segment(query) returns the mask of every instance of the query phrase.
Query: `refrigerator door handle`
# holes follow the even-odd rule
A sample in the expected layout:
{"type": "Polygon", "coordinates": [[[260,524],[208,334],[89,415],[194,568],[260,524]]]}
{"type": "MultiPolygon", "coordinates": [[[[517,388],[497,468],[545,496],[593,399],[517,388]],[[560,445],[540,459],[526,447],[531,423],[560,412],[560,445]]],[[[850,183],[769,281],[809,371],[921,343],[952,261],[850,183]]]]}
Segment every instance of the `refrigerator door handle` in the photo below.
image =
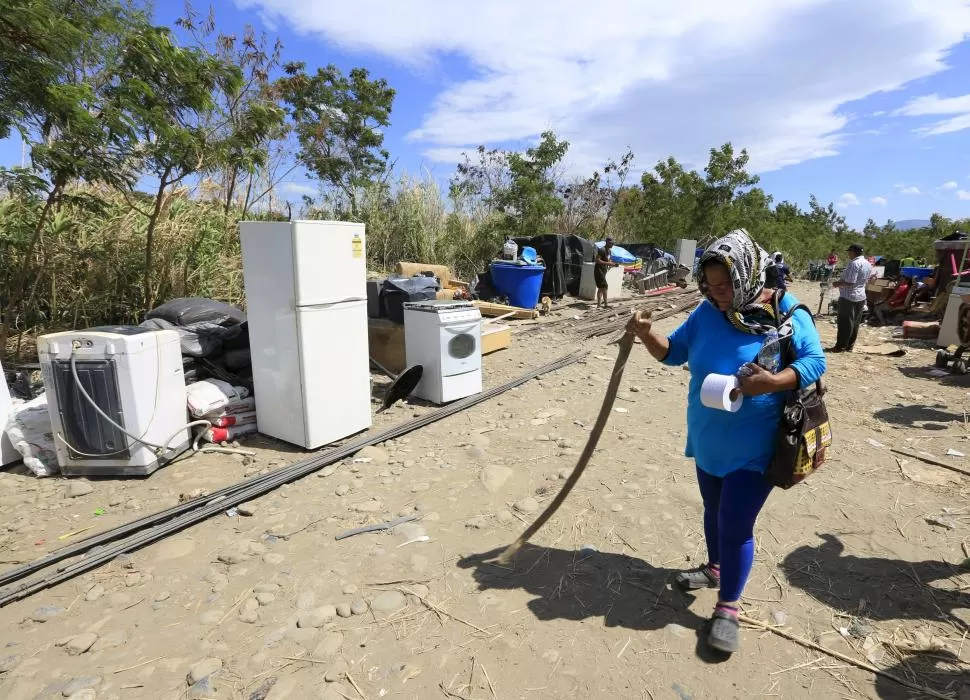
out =
{"type": "Polygon", "coordinates": [[[298,306],[297,309],[306,311],[321,310],[334,306],[348,303],[361,302],[366,302],[366,297],[350,297],[342,299],[325,302],[315,303],[298,306]]]}

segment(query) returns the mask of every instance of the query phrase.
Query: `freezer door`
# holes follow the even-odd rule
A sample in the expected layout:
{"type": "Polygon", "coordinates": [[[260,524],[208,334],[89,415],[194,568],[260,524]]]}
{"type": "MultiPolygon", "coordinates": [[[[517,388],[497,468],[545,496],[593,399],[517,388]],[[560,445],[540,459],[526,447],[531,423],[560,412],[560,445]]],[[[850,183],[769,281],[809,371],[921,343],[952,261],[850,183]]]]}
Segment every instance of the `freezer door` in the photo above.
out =
{"type": "Polygon", "coordinates": [[[365,226],[359,223],[320,221],[296,221],[292,223],[295,288],[295,303],[297,307],[318,305],[350,300],[366,299],[366,265],[365,226]]]}
{"type": "Polygon", "coordinates": [[[368,353],[368,326],[365,300],[297,308],[297,319],[299,331],[301,375],[303,379],[304,413],[307,436],[305,447],[312,449],[331,443],[367,429],[371,426],[371,395],[368,353]]]}

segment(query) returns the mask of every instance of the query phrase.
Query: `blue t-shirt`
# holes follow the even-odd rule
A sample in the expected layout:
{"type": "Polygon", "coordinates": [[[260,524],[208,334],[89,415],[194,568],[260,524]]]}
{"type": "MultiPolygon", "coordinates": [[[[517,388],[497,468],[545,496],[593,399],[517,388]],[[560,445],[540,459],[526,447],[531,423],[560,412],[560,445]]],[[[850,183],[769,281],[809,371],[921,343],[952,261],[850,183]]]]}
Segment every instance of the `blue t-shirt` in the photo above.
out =
{"type": "MultiPolygon", "coordinates": [[[[745,396],[739,410],[734,413],[702,406],[699,392],[705,377],[711,373],[734,375],[742,365],[754,361],[763,342],[763,336],[745,333],[735,328],[717,308],[705,299],[669,337],[669,352],[663,363],[674,366],[688,363],[691,375],[688,395],[686,456],[693,458],[700,469],[714,476],[721,477],[741,469],[764,472],[774,453],[781,412],[788,393],[783,392],[753,397],[745,396]]],[[[811,316],[803,309],[793,315],[793,342],[797,359],[790,365],[798,374],[803,389],[818,381],[826,369],[825,356],[811,316]]],[[[791,294],[785,294],[780,303],[781,312],[786,312],[799,303],[791,294]]]]}

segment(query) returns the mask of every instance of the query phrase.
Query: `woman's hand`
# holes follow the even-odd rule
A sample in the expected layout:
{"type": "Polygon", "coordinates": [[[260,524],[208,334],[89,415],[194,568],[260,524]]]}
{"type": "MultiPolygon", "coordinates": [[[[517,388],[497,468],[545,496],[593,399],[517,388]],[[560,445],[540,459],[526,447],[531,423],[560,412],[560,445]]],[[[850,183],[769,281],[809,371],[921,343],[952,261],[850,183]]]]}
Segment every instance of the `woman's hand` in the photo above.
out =
{"type": "Polygon", "coordinates": [[[645,313],[637,310],[632,315],[626,326],[626,332],[639,337],[641,341],[646,342],[645,338],[649,335],[652,329],[652,322],[649,311],[645,313]]]}
{"type": "Polygon", "coordinates": [[[773,393],[782,390],[778,383],[778,375],[769,372],[755,363],[749,363],[744,366],[744,371],[739,378],[740,387],[743,395],[748,396],[756,396],[773,393]]]}

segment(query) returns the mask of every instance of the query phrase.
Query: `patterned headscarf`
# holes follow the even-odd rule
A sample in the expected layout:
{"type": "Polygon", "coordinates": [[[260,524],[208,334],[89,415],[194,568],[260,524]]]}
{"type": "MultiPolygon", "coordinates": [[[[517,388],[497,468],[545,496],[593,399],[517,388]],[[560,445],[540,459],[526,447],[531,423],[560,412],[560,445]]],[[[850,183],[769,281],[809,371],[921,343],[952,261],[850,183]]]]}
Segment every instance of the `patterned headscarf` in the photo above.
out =
{"type": "MultiPolygon", "coordinates": [[[[728,320],[741,331],[752,334],[761,335],[776,327],[774,310],[771,303],[761,303],[760,299],[765,286],[767,268],[773,263],[766,251],[753,241],[745,229],[736,229],[717,240],[706,249],[699,261],[698,283],[703,294],[716,306],[716,302],[707,287],[704,270],[706,264],[712,262],[721,263],[729,270],[733,288],[732,308],[725,313],[728,320]]],[[[781,333],[790,332],[790,325],[781,333]]]]}

